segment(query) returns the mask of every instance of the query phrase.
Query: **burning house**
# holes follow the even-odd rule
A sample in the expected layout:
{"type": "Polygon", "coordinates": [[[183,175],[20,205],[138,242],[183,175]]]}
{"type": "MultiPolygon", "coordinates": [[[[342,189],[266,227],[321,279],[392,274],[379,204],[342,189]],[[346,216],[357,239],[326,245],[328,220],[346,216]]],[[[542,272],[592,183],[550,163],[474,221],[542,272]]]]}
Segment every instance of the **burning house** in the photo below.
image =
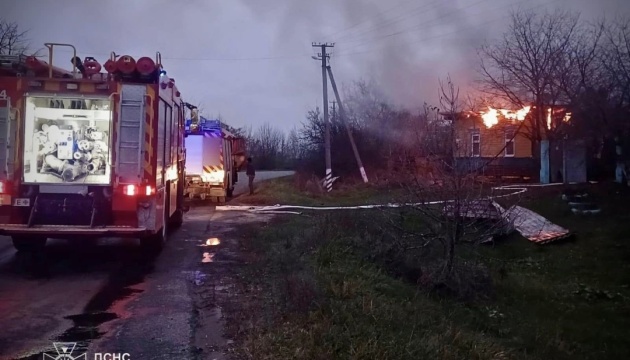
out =
{"type": "Polygon", "coordinates": [[[536,107],[526,106],[518,110],[498,109],[490,107],[480,112],[467,112],[458,114],[454,122],[455,134],[454,150],[455,168],[461,171],[478,173],[484,176],[504,178],[517,178],[542,182],[562,181],[562,174],[568,174],[575,181],[585,181],[585,166],[575,159],[581,158],[579,145],[564,138],[560,139],[556,130],[570,120],[571,115],[564,107],[554,106],[545,107],[545,116],[536,117],[536,107]],[[537,118],[545,118],[542,123],[534,121],[537,118]]]}

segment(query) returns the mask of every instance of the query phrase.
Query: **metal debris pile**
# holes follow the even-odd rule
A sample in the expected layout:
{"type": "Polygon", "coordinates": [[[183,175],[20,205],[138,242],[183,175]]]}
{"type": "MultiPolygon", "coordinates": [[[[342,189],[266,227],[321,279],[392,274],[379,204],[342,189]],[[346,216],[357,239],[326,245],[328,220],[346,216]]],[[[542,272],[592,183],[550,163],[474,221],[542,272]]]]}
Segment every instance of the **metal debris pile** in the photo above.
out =
{"type": "MultiPolygon", "coordinates": [[[[501,222],[501,227],[497,227],[497,231],[503,234],[515,231],[519,232],[525,238],[537,244],[544,244],[565,238],[571,235],[570,231],[557,225],[535,212],[523,207],[515,205],[506,210],[493,200],[489,199],[476,199],[461,205],[458,212],[464,218],[479,220],[492,220],[501,222]]],[[[445,214],[448,216],[453,216],[453,204],[445,205],[445,214]]],[[[481,243],[488,243],[490,239],[481,243]]]]}
{"type": "Polygon", "coordinates": [[[537,213],[520,206],[514,205],[504,212],[504,216],[507,220],[523,237],[537,244],[544,244],[566,238],[571,235],[570,231],[553,223],[537,213]]]}

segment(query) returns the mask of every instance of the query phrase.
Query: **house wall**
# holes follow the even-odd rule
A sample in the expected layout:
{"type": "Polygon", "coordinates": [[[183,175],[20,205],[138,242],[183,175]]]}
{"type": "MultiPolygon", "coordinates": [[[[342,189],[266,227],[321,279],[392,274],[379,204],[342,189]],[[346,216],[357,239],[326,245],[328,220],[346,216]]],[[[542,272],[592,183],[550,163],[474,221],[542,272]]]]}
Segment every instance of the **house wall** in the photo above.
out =
{"type": "Polygon", "coordinates": [[[565,180],[569,182],[583,183],[587,181],[586,162],[586,147],[584,141],[574,140],[560,141],[550,141],[549,161],[550,165],[550,182],[561,182],[565,180]],[[566,176],[564,174],[566,170],[566,176]]]}
{"type": "Polygon", "coordinates": [[[473,157],[473,133],[479,133],[479,157],[495,157],[499,153],[499,157],[532,158],[532,147],[531,142],[526,135],[528,132],[527,127],[523,126],[519,128],[520,122],[503,121],[489,128],[485,126],[480,118],[472,116],[457,121],[455,126],[456,132],[456,142],[455,157],[473,157]],[[514,156],[506,156],[505,151],[505,139],[506,131],[518,131],[514,139],[514,156]]]}

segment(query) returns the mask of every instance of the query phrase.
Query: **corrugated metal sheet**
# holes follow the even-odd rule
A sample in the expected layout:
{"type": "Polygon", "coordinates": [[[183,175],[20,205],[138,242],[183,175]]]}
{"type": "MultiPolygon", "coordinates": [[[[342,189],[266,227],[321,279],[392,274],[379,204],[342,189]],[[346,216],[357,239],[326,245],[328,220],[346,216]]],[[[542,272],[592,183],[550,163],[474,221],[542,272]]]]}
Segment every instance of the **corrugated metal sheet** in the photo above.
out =
{"type": "Polygon", "coordinates": [[[508,209],[504,214],[505,217],[522,236],[535,243],[539,244],[543,244],[558,240],[563,239],[571,235],[570,231],[551,222],[542,216],[526,208],[515,205],[508,209]]]}
{"type": "Polygon", "coordinates": [[[502,208],[497,203],[490,199],[476,199],[468,201],[463,201],[458,205],[453,202],[447,203],[444,207],[444,215],[451,217],[458,211],[460,217],[474,219],[493,219],[498,220],[502,218],[502,208]],[[456,208],[459,207],[459,210],[456,208]]]}

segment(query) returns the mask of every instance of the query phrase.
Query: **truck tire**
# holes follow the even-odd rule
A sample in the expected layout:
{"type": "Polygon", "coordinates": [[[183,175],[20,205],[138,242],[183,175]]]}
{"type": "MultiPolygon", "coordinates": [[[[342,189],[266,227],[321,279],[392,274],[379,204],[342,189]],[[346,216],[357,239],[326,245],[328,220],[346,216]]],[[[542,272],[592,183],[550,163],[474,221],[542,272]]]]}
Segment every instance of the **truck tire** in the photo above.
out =
{"type": "Polygon", "coordinates": [[[166,240],[166,236],[165,234],[167,226],[166,224],[155,234],[144,237],[140,239],[141,245],[142,248],[150,252],[158,252],[162,250],[166,240]]]}
{"type": "Polygon", "coordinates": [[[44,248],[47,241],[47,237],[39,237],[17,236],[12,236],[12,241],[15,249],[20,252],[30,252],[40,250],[44,248]]]}
{"type": "Polygon", "coordinates": [[[140,246],[148,251],[153,251],[158,252],[162,250],[164,246],[168,236],[168,227],[169,223],[168,210],[167,212],[169,195],[167,190],[165,194],[163,221],[163,227],[154,234],[144,237],[140,239],[140,246]]]}
{"type": "Polygon", "coordinates": [[[184,213],[182,210],[178,209],[172,216],[170,220],[170,227],[174,229],[180,228],[183,224],[183,221],[184,213]]]}

